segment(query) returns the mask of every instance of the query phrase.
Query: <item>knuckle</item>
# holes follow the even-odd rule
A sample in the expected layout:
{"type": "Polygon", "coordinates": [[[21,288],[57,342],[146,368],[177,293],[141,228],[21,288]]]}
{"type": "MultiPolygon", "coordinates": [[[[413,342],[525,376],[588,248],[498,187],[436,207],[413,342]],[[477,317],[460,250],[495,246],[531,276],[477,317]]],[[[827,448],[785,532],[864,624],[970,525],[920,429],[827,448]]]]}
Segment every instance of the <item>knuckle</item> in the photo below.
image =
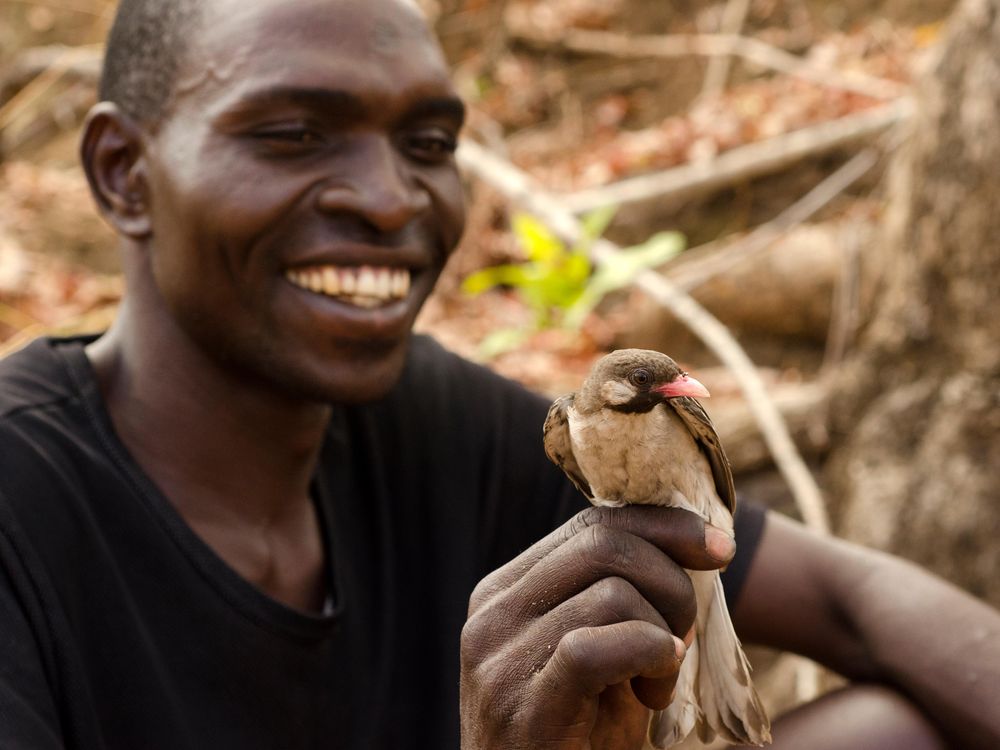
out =
{"type": "Polygon", "coordinates": [[[490,582],[490,576],[481,580],[474,588],[470,597],[467,615],[471,617],[476,612],[481,609],[484,604],[490,597],[492,590],[492,586],[490,582]]]}
{"type": "Polygon", "coordinates": [[[596,639],[594,631],[590,628],[579,628],[568,632],[563,636],[558,645],[555,656],[563,670],[569,674],[577,673],[581,670],[585,670],[592,660],[595,651],[596,639]]]}
{"type": "Polygon", "coordinates": [[[597,524],[587,528],[580,536],[582,543],[580,553],[585,563],[590,567],[600,570],[614,570],[627,567],[631,557],[630,540],[628,535],[602,524],[597,524]]]}
{"type": "Polygon", "coordinates": [[[481,617],[473,616],[465,622],[460,635],[460,654],[463,667],[466,665],[472,666],[479,663],[482,659],[482,646],[481,627],[478,621],[481,617]]]}
{"type": "Polygon", "coordinates": [[[594,511],[598,509],[593,507],[589,507],[575,515],[565,525],[567,538],[571,539],[576,537],[598,521],[594,516],[594,511]]]}
{"type": "Polygon", "coordinates": [[[610,520],[608,509],[595,506],[590,506],[577,514],[570,520],[570,532],[574,535],[578,534],[593,526],[602,525],[607,525],[610,520]]]}
{"type": "Polygon", "coordinates": [[[683,636],[694,622],[697,612],[696,592],[690,577],[684,569],[674,565],[666,566],[656,572],[657,589],[650,601],[674,633],[683,636]]]}
{"type": "Polygon", "coordinates": [[[678,618],[685,631],[693,624],[697,613],[697,605],[696,594],[692,580],[683,570],[679,570],[676,579],[677,592],[674,598],[678,612],[678,618]]]}
{"type": "Polygon", "coordinates": [[[470,617],[476,612],[486,607],[503,589],[501,581],[501,575],[502,569],[491,573],[480,580],[474,588],[470,596],[468,614],[470,617]]]}
{"type": "Polygon", "coordinates": [[[463,667],[475,667],[487,661],[497,645],[498,639],[502,637],[500,633],[501,628],[496,613],[485,610],[480,610],[468,618],[463,626],[460,637],[460,656],[463,667]]]}
{"type": "Polygon", "coordinates": [[[642,597],[632,584],[620,577],[609,577],[600,580],[588,589],[589,606],[601,613],[605,622],[614,622],[632,619],[636,616],[638,610],[643,604],[642,597]]]}

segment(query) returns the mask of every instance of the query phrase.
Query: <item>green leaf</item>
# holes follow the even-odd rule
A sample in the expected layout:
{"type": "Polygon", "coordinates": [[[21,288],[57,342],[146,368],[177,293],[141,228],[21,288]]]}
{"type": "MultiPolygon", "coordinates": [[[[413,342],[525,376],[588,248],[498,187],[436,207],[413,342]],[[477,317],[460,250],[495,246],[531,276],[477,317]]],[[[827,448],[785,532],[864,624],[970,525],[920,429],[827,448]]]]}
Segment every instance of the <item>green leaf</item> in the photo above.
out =
{"type": "Polygon", "coordinates": [[[643,244],[624,249],[608,258],[598,269],[591,281],[589,287],[605,294],[627,286],[642,271],[662,264],[674,257],[683,250],[685,243],[683,236],[675,232],[666,232],[655,235],[643,244]]]}
{"type": "MultiPolygon", "coordinates": [[[[571,250],[538,219],[526,214],[516,214],[512,220],[512,229],[528,258],[524,263],[495,266],[470,274],[461,285],[467,293],[476,294],[498,286],[510,286],[534,313],[536,329],[543,329],[558,323],[568,327],[579,326],[583,320],[606,295],[631,283],[639,271],[664,263],[683,249],[684,240],[678,233],[659,233],[643,244],[618,252],[595,271],[587,251],[590,244],[604,233],[616,214],[616,207],[607,207],[592,212],[582,219],[581,237],[571,250]]],[[[484,356],[494,356],[520,344],[530,332],[513,330],[497,331],[483,342],[484,356]]]]}
{"type": "Polygon", "coordinates": [[[512,228],[515,235],[530,260],[537,262],[548,262],[565,253],[565,245],[541,222],[528,214],[518,214],[513,217],[512,228]]]}
{"type": "Polygon", "coordinates": [[[509,286],[518,287],[530,283],[528,271],[524,266],[508,264],[490,267],[474,272],[465,278],[462,283],[462,290],[469,294],[476,295],[498,286],[509,286]]]}
{"type": "Polygon", "coordinates": [[[578,327],[585,317],[595,308],[606,295],[629,285],[641,271],[661,265],[679,254],[686,244],[683,235],[676,232],[663,232],[655,235],[644,243],[622,250],[606,259],[594,274],[584,292],[573,307],[567,313],[564,319],[564,324],[569,327],[578,327]]]}
{"type": "Polygon", "coordinates": [[[585,284],[591,274],[593,269],[593,265],[588,255],[583,252],[575,252],[567,257],[563,265],[563,271],[567,279],[577,283],[585,284]]]}
{"type": "Polygon", "coordinates": [[[585,248],[595,239],[601,237],[610,225],[618,211],[618,207],[613,205],[596,209],[585,215],[581,220],[581,228],[582,230],[581,239],[578,243],[578,247],[582,244],[585,248]]]}

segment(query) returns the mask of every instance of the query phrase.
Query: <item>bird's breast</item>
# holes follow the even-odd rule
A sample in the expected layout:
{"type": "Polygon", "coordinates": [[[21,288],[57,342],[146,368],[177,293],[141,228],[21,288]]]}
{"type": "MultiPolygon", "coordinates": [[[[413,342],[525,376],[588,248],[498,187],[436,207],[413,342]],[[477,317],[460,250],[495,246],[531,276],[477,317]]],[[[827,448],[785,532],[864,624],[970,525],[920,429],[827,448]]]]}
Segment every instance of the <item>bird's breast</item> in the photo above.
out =
{"type": "Polygon", "coordinates": [[[634,504],[676,505],[689,508],[706,517],[712,501],[718,502],[709,465],[686,426],[670,407],[660,405],[645,414],[625,413],[606,408],[588,416],[569,409],[569,425],[574,454],[595,495],[595,503],[611,505],[634,504]]]}

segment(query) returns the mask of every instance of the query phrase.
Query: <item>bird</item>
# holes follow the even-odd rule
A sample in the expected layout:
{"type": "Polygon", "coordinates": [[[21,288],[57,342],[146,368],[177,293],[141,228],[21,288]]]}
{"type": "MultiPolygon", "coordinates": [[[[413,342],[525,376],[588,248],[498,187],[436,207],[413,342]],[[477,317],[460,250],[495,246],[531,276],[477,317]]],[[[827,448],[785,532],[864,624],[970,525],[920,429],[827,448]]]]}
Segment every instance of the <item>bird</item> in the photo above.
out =
{"type": "MultiPolygon", "coordinates": [[[[594,365],[579,390],[555,399],[542,426],[545,453],[595,506],[619,507],[633,503],[684,508],[732,535],[736,494],[730,465],[711,419],[696,399],[710,396],[708,389],[664,353],[642,349],[621,349],[602,356],[594,365]]],[[[718,736],[730,742],[760,746],[770,742],[770,722],[750,677],[751,668],[732,625],[718,571],[689,571],[697,601],[695,636],[679,672],[674,700],[665,710],[652,712],[648,740],[659,749],[679,744],[695,729],[702,742],[711,742],[718,736]]]]}

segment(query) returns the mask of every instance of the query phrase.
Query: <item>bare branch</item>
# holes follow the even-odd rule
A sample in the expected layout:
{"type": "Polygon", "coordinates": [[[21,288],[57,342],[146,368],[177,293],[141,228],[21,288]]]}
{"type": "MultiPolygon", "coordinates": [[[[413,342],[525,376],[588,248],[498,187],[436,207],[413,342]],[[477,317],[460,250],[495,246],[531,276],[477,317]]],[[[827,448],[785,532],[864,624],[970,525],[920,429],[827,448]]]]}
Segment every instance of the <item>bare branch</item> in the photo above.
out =
{"type": "MultiPolygon", "coordinates": [[[[731,56],[727,55],[711,56],[701,92],[701,97],[714,97],[723,92],[728,81],[731,64],[731,56]]],[[[750,4],[750,0],[728,0],[722,18],[720,26],[720,32],[725,35],[738,35],[742,32],[750,4]]]]}
{"type": "MultiPolygon", "coordinates": [[[[822,534],[829,531],[828,516],[821,492],[800,455],[781,416],[754,365],[726,327],[687,294],[653,271],[646,271],[639,275],[636,284],[660,304],[669,309],[681,320],[735,373],[778,467],[788,483],[805,523],[822,534]]],[[[562,207],[560,198],[548,194],[533,183],[530,177],[510,163],[485,150],[476,143],[466,141],[459,151],[460,162],[467,169],[547,224],[566,239],[573,240],[581,233],[579,223],[574,215],[562,207]]],[[[604,263],[620,249],[603,238],[592,245],[591,252],[596,263],[604,263]]]]}
{"type": "Polygon", "coordinates": [[[706,256],[688,264],[680,263],[669,273],[671,280],[680,288],[686,291],[692,291],[717,275],[731,268],[734,263],[748,260],[767,247],[790,229],[805,222],[871,170],[878,161],[878,153],[870,148],[857,154],[801,198],[770,221],[757,227],[748,234],[719,248],[718,243],[710,243],[688,251],[685,256],[701,255],[706,256]]]}
{"type": "Polygon", "coordinates": [[[828,87],[848,91],[881,100],[892,100],[906,93],[907,87],[896,82],[855,72],[843,72],[816,64],[754,38],[731,34],[625,35],[608,32],[579,29],[567,29],[556,36],[519,23],[512,31],[512,36],[524,42],[558,47],[579,53],[602,54],[623,58],[640,58],[647,57],[672,58],[690,56],[735,56],[762,67],[828,87]]]}
{"type": "Polygon", "coordinates": [[[696,193],[730,185],[735,182],[776,171],[805,158],[818,155],[869,138],[910,117],[913,110],[912,100],[905,98],[892,103],[776,137],[730,150],[707,162],[687,164],[666,170],[619,181],[607,186],[578,191],[560,197],[560,206],[573,213],[583,213],[608,205],[625,205],[649,200],[682,199],[696,193]]]}

